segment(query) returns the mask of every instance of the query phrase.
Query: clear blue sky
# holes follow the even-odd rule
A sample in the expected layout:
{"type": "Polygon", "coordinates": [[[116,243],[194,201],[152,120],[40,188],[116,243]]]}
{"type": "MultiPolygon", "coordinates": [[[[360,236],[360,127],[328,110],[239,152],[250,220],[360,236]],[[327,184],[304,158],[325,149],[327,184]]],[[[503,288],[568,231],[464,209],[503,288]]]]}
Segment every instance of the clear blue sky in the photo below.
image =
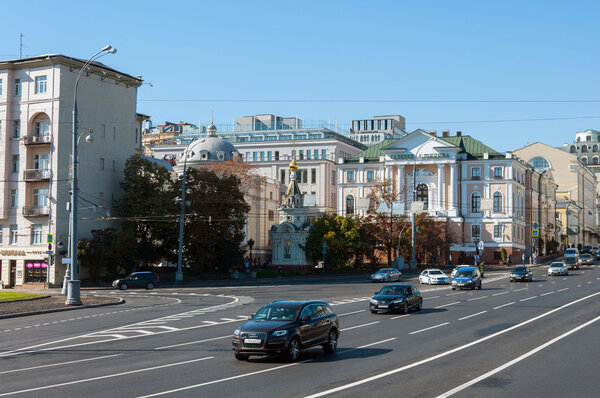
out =
{"type": "Polygon", "coordinates": [[[108,43],[117,48],[119,53],[102,58],[103,63],[132,75],[140,75],[154,86],[143,85],[138,92],[138,111],[152,116],[155,124],[168,121],[209,122],[213,110],[216,125],[231,123],[234,117],[264,113],[349,124],[354,119],[370,118],[374,115],[401,114],[406,118],[408,132],[417,128],[461,130],[500,151],[512,150],[538,140],[556,146],[573,141],[576,131],[600,128],[600,30],[598,26],[600,2],[596,1],[252,1],[130,1],[74,2],[29,0],[26,5],[13,1],[3,5],[3,22],[0,26],[0,59],[19,58],[19,34],[24,33],[24,55],[58,53],[85,59],[108,43]]]}

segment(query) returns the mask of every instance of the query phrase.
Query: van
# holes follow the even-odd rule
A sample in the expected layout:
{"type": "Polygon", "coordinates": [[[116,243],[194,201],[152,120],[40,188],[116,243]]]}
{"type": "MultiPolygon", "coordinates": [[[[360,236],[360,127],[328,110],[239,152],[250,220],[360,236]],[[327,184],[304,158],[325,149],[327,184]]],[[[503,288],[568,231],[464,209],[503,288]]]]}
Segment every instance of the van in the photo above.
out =
{"type": "Polygon", "coordinates": [[[481,289],[482,285],[481,278],[481,274],[479,269],[475,267],[465,267],[457,270],[452,280],[452,290],[456,290],[456,288],[467,288],[474,289],[476,288],[481,289]]]}

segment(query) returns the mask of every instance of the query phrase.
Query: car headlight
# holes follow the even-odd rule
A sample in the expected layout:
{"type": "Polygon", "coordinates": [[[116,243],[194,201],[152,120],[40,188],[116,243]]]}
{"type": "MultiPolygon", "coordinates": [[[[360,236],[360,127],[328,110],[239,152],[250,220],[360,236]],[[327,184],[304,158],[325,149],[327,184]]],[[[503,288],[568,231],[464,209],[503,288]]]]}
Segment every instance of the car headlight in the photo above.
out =
{"type": "Polygon", "coordinates": [[[234,335],[235,336],[239,336],[241,330],[239,329],[241,328],[237,328],[236,330],[235,328],[234,335]]]}
{"type": "Polygon", "coordinates": [[[277,330],[272,333],[273,338],[274,337],[277,337],[286,335],[288,331],[286,330],[277,330]]]}
{"type": "Polygon", "coordinates": [[[373,299],[370,299],[370,303],[373,304],[377,304],[378,303],[377,300],[373,299]]]}
{"type": "Polygon", "coordinates": [[[402,303],[404,300],[404,298],[400,298],[402,299],[398,299],[392,300],[391,304],[392,303],[395,304],[402,303]]]}

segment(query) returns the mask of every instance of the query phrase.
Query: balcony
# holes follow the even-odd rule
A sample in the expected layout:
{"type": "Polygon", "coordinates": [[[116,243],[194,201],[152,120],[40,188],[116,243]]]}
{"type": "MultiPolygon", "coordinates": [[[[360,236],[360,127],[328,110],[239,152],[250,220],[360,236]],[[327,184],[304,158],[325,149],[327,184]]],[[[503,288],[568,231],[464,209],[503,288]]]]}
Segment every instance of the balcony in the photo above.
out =
{"type": "Polygon", "coordinates": [[[51,140],[51,136],[49,135],[30,135],[32,136],[27,136],[23,137],[24,144],[27,145],[39,145],[50,144],[51,140]]]}
{"type": "Polygon", "coordinates": [[[51,177],[51,170],[47,169],[29,169],[24,171],[23,177],[24,181],[29,182],[49,181],[51,177]]]}
{"type": "Polygon", "coordinates": [[[48,216],[50,212],[50,207],[46,206],[42,207],[34,206],[26,206],[24,207],[23,208],[23,215],[27,217],[46,216],[48,216]]]}

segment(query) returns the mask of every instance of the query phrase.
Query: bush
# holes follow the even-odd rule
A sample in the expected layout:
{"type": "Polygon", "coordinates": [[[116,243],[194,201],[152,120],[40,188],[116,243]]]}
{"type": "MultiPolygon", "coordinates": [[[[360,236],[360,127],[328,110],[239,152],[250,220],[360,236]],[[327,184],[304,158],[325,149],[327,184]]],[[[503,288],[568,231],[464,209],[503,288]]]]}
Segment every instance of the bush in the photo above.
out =
{"type": "Polygon", "coordinates": [[[507,259],[507,252],[505,248],[501,248],[501,255],[502,261],[506,263],[507,259]]]}

